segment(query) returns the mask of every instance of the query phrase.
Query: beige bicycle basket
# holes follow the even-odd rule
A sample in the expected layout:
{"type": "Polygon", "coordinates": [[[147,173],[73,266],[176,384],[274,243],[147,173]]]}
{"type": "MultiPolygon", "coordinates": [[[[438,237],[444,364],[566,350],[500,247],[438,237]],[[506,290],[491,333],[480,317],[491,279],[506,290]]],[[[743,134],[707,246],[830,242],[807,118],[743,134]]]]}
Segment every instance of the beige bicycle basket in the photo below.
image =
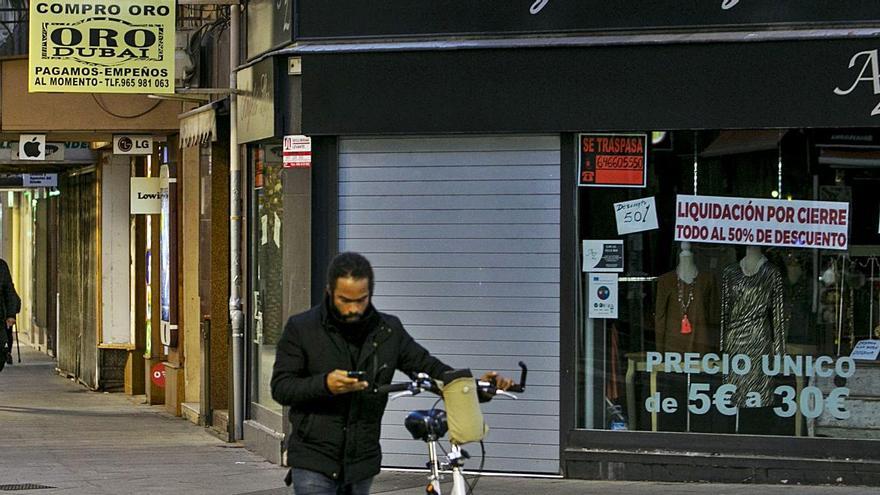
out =
{"type": "Polygon", "coordinates": [[[442,393],[446,408],[448,428],[450,441],[454,444],[461,445],[482,440],[490,430],[484,421],[477,394],[476,380],[472,377],[460,377],[444,385],[442,389],[442,393]]]}

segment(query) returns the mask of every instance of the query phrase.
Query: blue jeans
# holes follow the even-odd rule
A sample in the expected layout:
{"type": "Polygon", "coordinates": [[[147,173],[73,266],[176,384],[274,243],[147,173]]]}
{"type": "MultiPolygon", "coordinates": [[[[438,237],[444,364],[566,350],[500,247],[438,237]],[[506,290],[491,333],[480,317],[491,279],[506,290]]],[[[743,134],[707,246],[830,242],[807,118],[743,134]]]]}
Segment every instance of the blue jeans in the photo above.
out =
{"type": "Polygon", "coordinates": [[[292,468],[292,486],[294,495],[369,495],[372,478],[345,485],[338,481],[317,472],[298,468],[292,468]]]}

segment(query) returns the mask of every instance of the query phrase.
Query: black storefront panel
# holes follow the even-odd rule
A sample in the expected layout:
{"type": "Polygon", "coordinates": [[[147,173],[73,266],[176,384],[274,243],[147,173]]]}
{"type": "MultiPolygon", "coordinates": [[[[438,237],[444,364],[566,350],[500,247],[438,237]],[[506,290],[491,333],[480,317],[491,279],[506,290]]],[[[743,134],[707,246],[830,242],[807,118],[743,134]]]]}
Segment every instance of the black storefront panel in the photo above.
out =
{"type": "Polygon", "coordinates": [[[650,129],[821,127],[861,127],[878,125],[880,117],[875,115],[880,99],[880,38],[631,46],[457,50],[435,51],[310,54],[303,55],[303,133],[313,135],[472,132],[525,132],[650,129]]]}
{"type": "Polygon", "coordinates": [[[402,37],[444,35],[505,35],[523,33],[561,33],[626,30],[713,29],[737,29],[773,26],[850,24],[874,21],[880,17],[880,3],[873,0],[775,0],[771,2],[752,0],[653,0],[649,2],[628,2],[601,0],[398,0],[300,0],[296,2],[295,38],[299,40],[402,37]]]}

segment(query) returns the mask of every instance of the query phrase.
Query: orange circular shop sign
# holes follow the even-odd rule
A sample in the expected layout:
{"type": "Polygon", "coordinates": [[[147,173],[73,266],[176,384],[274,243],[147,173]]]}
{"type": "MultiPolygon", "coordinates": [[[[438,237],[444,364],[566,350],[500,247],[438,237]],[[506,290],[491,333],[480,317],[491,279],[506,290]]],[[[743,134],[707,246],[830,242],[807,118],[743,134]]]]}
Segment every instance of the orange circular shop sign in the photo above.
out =
{"type": "Polygon", "coordinates": [[[157,386],[161,388],[165,387],[165,364],[161,362],[154,365],[151,369],[151,379],[153,383],[157,386]]]}

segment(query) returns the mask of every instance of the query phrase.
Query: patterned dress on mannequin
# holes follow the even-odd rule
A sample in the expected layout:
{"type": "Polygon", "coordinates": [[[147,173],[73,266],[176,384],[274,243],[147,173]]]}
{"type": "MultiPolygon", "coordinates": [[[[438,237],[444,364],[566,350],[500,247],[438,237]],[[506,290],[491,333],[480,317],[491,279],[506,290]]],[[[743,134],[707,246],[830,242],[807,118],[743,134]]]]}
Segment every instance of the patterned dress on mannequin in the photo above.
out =
{"type": "Polygon", "coordinates": [[[737,388],[732,401],[735,406],[744,406],[748,392],[758,392],[761,397],[761,405],[766,407],[772,405],[772,378],[763,372],[761,360],[765,354],[772,360],[773,355],[784,355],[787,326],[782,276],[779,270],[763,258],[757,272],[746,276],[739,262],[729,265],[723,269],[721,295],[722,304],[720,350],[731,358],[738,354],[744,354],[751,359],[751,369],[741,376],[732,372],[725,376],[725,383],[735,384],[737,388]]]}

